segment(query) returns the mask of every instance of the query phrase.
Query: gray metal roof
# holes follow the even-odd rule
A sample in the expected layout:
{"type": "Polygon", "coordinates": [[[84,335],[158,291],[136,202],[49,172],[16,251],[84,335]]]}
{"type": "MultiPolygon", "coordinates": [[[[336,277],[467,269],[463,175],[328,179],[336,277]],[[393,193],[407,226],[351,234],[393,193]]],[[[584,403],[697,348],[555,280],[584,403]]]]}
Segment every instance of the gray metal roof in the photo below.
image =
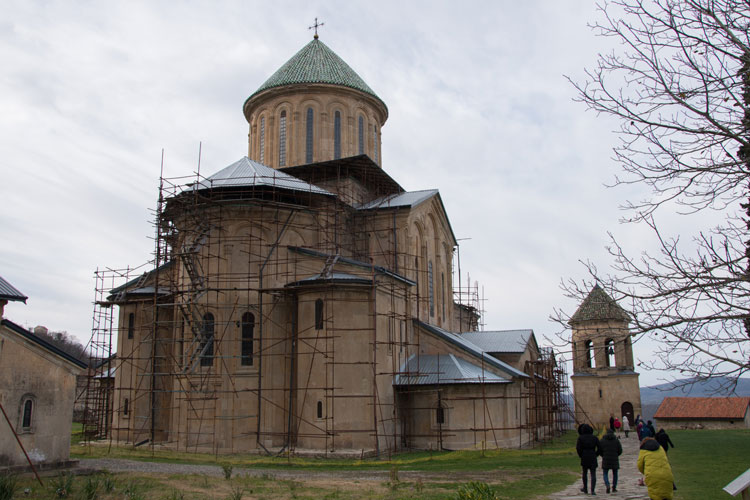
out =
{"type": "Polygon", "coordinates": [[[412,355],[401,368],[392,385],[427,385],[450,384],[493,383],[511,383],[511,378],[505,378],[462,359],[450,354],[443,354],[439,355],[412,355]]]}
{"type": "Polygon", "coordinates": [[[303,285],[308,285],[324,283],[355,284],[372,284],[372,280],[367,278],[350,274],[333,272],[327,275],[320,274],[316,274],[312,276],[286,284],[285,287],[291,287],[303,285]]]}
{"type": "Polygon", "coordinates": [[[28,297],[24,295],[1,276],[0,277],[0,300],[15,301],[20,301],[25,303],[28,297]]]}
{"type": "Polygon", "coordinates": [[[476,331],[461,333],[460,337],[479,347],[482,351],[489,352],[518,353],[524,352],[533,333],[532,329],[524,329],[520,330],[492,331],[476,331]]]}
{"type": "Polygon", "coordinates": [[[425,190],[406,192],[385,196],[355,207],[359,210],[382,209],[404,207],[415,207],[440,192],[436,189],[425,190]]]}
{"type": "MultiPolygon", "coordinates": [[[[369,270],[373,270],[380,274],[386,275],[412,286],[414,287],[417,283],[401,275],[383,267],[366,263],[342,256],[338,258],[338,262],[358,267],[369,270]]],[[[334,256],[333,254],[322,252],[316,250],[294,246],[288,246],[287,249],[294,252],[323,259],[328,259],[334,256]]]]}
{"type": "Polygon", "coordinates": [[[335,195],[321,188],[252,160],[247,157],[244,157],[205,179],[191,186],[190,190],[198,190],[216,188],[249,186],[262,187],[270,187],[333,196],[335,195]]]}
{"type": "Polygon", "coordinates": [[[415,324],[419,327],[449,342],[485,362],[513,376],[524,378],[530,378],[527,374],[496,358],[485,352],[477,346],[469,341],[463,338],[458,334],[446,331],[441,328],[414,319],[415,324]]]}

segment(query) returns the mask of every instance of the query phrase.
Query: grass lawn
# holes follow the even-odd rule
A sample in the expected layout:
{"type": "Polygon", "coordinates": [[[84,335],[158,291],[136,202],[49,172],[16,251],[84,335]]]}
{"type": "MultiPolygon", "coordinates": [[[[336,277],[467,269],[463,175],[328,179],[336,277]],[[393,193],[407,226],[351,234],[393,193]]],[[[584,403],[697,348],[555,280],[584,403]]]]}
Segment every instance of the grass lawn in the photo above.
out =
{"type": "MultiPolygon", "coordinates": [[[[219,456],[138,448],[73,445],[72,456],[78,458],[126,458],[132,460],[234,466],[232,479],[196,474],[135,473],[106,473],[68,478],[64,476],[46,476],[43,488],[29,474],[18,478],[19,491],[14,498],[49,499],[63,498],[101,500],[308,499],[350,499],[373,500],[428,499],[454,499],[460,487],[474,480],[489,483],[497,498],[503,500],[533,500],[563,489],[578,479],[579,462],[574,449],[576,434],[571,432],[542,449],[444,452],[420,452],[399,454],[386,459],[349,460],[339,459],[311,459],[249,455],[219,456]],[[240,475],[240,469],[258,469],[259,476],[240,475]],[[295,480],[277,476],[289,471],[299,474],[295,480]],[[344,471],[362,472],[350,478],[335,474],[344,471]]],[[[669,433],[677,447],[669,453],[678,488],[674,500],[702,500],[725,497],[720,489],[750,466],[750,430],[718,431],[702,430],[698,431],[673,431],[669,433]]]]}
{"type": "MultiPolygon", "coordinates": [[[[355,499],[452,499],[460,488],[472,480],[489,483],[499,500],[532,499],[562,489],[577,478],[578,460],[574,448],[576,436],[572,431],[552,443],[538,449],[442,452],[419,452],[396,454],[388,458],[358,460],[260,456],[247,454],[229,456],[168,451],[142,447],[88,446],[82,442],[71,447],[72,458],[123,458],[142,461],[234,466],[234,475],[231,480],[194,474],[177,476],[165,474],[109,474],[75,478],[71,489],[75,492],[70,498],[82,498],[87,490],[93,488],[92,481],[99,484],[99,500],[117,499],[136,500],[140,498],[172,500],[215,499],[240,499],[262,499],[348,498],[355,499]],[[274,471],[290,471],[301,473],[302,478],[293,480],[274,477],[274,471]],[[260,477],[237,476],[241,468],[262,470],[260,477]],[[342,478],[335,473],[354,472],[359,479],[342,478]],[[379,471],[379,475],[368,479],[369,471],[379,471]]],[[[21,485],[32,490],[23,498],[53,499],[62,479],[48,478],[44,489],[25,476],[21,485]]]]}
{"type": "Polygon", "coordinates": [[[668,432],[675,445],[675,449],[670,449],[669,456],[678,489],[675,496],[675,500],[698,500],[732,498],[721,489],[750,467],[750,430],[676,430],[668,432]]]}

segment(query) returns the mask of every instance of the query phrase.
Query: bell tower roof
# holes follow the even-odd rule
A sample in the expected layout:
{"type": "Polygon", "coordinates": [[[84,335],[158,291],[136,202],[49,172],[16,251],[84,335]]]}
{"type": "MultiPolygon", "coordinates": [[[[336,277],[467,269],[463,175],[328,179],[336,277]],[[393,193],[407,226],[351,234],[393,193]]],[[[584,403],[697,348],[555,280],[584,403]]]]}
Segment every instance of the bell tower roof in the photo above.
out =
{"type": "Polygon", "coordinates": [[[385,104],[354,70],[342,59],[319,39],[316,37],[306,45],[283,65],[269,78],[248,98],[246,102],[266,90],[273,88],[298,84],[325,84],[342,86],[361,91],[373,97],[387,109],[385,104]]]}
{"type": "Polygon", "coordinates": [[[601,321],[612,320],[629,322],[631,318],[629,314],[597,284],[595,285],[570,319],[568,324],[574,324],[589,321],[601,321]]]}

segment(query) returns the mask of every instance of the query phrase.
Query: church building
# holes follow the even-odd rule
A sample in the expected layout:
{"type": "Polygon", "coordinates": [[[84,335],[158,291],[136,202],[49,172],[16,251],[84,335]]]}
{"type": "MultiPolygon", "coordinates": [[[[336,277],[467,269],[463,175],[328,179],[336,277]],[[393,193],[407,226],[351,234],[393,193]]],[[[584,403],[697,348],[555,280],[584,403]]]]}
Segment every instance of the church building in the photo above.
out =
{"type": "Polygon", "coordinates": [[[117,335],[112,427],[108,437],[120,443],[164,445],[179,450],[224,453],[251,452],[374,455],[400,450],[517,447],[553,433],[558,417],[538,411],[537,379],[525,367],[555,356],[541,353],[531,332],[477,332],[478,309],[454,300],[456,238],[438,190],[405,191],[385,170],[380,138],[390,111],[382,100],[318,35],[249,95],[242,108],[249,127],[247,155],[206,177],[198,176],[188,183],[163,179],[157,214],[155,262],[149,271],[113,288],[96,305],[105,316],[110,313],[117,335]]]}

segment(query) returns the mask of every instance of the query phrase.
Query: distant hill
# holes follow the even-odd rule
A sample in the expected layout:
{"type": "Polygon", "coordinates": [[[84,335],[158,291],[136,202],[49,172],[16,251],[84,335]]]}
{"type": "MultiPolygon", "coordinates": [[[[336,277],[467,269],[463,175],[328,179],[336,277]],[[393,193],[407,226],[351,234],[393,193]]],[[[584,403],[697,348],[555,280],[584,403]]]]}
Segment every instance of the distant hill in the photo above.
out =
{"type": "Polygon", "coordinates": [[[728,393],[729,380],[720,376],[707,380],[685,379],[647,387],[642,387],[640,391],[643,415],[646,420],[653,419],[654,414],[665,397],[723,397],[738,396],[745,397],[750,396],[750,379],[746,378],[740,379],[733,391],[728,393]]]}

